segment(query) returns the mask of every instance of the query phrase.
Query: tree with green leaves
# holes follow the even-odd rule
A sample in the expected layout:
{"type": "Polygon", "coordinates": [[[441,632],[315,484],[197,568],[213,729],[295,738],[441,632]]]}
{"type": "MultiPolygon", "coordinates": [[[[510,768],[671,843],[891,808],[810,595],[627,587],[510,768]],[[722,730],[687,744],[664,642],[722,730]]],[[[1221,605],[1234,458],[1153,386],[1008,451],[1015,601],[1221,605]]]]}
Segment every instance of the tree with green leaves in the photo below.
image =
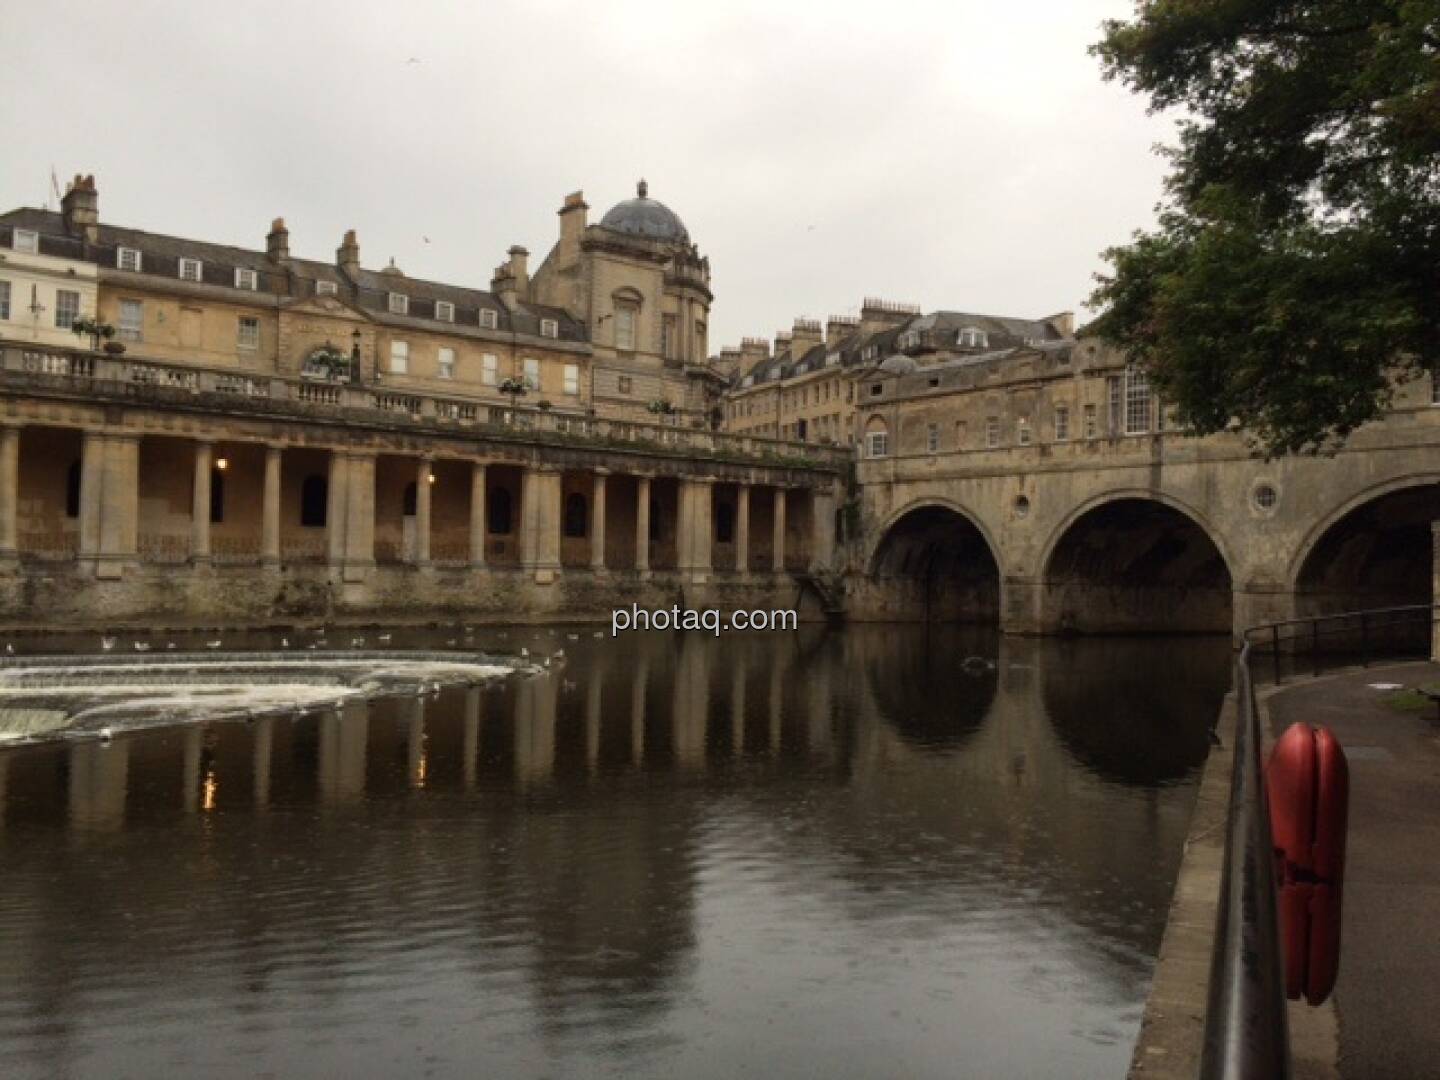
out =
{"type": "Polygon", "coordinates": [[[1131,21],[1108,21],[1094,49],[1106,75],[1149,97],[1152,111],[1178,110],[1179,143],[1164,150],[1171,167],[1156,227],[1105,253],[1109,265],[1090,302],[1101,311],[1092,329],[1131,353],[1189,429],[1204,435],[1237,421],[1268,454],[1335,449],[1355,428],[1384,414],[1397,383],[1434,370],[1440,362],[1440,0],[1141,0],[1131,21]]]}

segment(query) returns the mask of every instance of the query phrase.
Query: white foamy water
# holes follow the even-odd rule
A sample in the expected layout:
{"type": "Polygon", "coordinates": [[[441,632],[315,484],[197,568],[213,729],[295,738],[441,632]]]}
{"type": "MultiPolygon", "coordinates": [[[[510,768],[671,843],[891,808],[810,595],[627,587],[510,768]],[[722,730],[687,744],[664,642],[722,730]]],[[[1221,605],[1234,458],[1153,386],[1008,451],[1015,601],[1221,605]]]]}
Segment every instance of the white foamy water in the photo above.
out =
{"type": "Polygon", "coordinates": [[[239,718],[337,707],[351,700],[382,695],[428,692],[447,685],[483,683],[519,672],[536,672],[533,666],[477,654],[422,652],[411,654],[333,653],[305,656],[274,652],[250,654],[175,654],[153,657],[98,657],[48,656],[9,659],[0,664],[0,741],[13,742],[43,738],[88,736],[167,724],[239,718]]]}

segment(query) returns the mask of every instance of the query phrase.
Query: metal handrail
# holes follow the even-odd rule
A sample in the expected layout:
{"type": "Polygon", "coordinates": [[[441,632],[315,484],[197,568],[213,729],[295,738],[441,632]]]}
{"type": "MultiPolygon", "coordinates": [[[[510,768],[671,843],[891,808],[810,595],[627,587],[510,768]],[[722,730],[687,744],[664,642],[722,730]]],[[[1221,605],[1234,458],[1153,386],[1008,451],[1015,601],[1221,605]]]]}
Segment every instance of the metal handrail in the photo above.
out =
{"type": "MultiPolygon", "coordinates": [[[[1356,611],[1259,625],[1245,630],[1235,663],[1234,688],[1236,724],[1227,832],[1211,965],[1200,1072],[1201,1080],[1283,1080],[1290,1075],[1289,1041],[1270,818],[1262,762],[1263,739],[1250,664],[1252,651],[1260,641],[1269,644],[1276,654],[1276,680],[1279,684],[1280,628],[1308,626],[1312,650],[1317,650],[1321,624],[1358,619],[1362,633],[1362,658],[1367,665],[1371,659],[1368,632],[1378,618],[1400,617],[1385,625],[1402,625],[1401,619],[1425,613],[1433,619],[1435,605],[1425,604],[1356,611]]],[[[1286,640],[1300,640],[1299,632],[1286,640]]]]}
{"type": "Polygon", "coordinates": [[[1291,1074],[1270,823],[1261,763],[1262,741],[1253,686],[1248,666],[1251,643],[1247,638],[1235,662],[1235,702],[1237,715],[1227,832],[1211,967],[1200,1076],[1206,1080],[1283,1080],[1291,1074]]]}

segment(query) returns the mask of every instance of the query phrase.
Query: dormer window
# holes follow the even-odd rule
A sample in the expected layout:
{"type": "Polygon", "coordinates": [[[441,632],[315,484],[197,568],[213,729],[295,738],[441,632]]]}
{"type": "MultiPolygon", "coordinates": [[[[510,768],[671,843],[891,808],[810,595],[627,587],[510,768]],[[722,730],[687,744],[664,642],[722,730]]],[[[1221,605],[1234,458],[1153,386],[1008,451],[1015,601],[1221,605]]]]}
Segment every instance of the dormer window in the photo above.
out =
{"type": "Polygon", "coordinates": [[[235,288],[254,291],[258,288],[258,275],[255,270],[246,268],[235,268],[235,288]]]}
{"type": "Polygon", "coordinates": [[[183,257],[179,259],[178,274],[180,280],[199,282],[203,280],[203,270],[201,260],[183,257]]]}
{"type": "Polygon", "coordinates": [[[447,322],[454,322],[454,317],[455,311],[453,303],[446,301],[436,301],[435,308],[435,319],[447,322]]]}
{"type": "Polygon", "coordinates": [[[968,348],[983,348],[988,347],[988,336],[987,332],[977,328],[969,327],[960,330],[957,335],[957,346],[968,348]]]}
{"type": "Polygon", "coordinates": [[[408,296],[392,292],[387,294],[387,305],[389,313],[398,314],[408,314],[408,296]]]}
{"type": "Polygon", "coordinates": [[[482,328],[491,329],[496,329],[498,324],[498,318],[496,310],[485,308],[480,310],[479,315],[479,324],[482,328]]]}
{"type": "Polygon", "coordinates": [[[542,337],[558,338],[558,324],[557,320],[551,319],[542,319],[540,323],[540,333],[542,337]]]}
{"type": "Polygon", "coordinates": [[[142,270],[142,254],[138,249],[123,247],[117,247],[116,264],[119,269],[137,272],[142,270]]]}
{"type": "Polygon", "coordinates": [[[12,249],[17,252],[28,253],[38,253],[38,232],[31,230],[14,229],[12,240],[12,249]]]}
{"type": "Polygon", "coordinates": [[[315,294],[318,296],[333,296],[338,295],[338,288],[337,283],[331,281],[317,281],[315,285],[315,294]]]}

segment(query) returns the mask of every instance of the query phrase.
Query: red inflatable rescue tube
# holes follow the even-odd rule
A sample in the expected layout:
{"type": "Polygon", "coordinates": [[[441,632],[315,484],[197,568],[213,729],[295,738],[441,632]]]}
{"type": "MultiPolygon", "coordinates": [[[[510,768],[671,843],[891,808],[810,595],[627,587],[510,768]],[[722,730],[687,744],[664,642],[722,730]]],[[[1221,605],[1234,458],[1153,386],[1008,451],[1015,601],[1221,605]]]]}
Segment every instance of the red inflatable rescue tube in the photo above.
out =
{"type": "Polygon", "coordinates": [[[1277,877],[1279,914],[1287,996],[1292,999],[1304,998],[1312,1006],[1321,1004],[1333,990],[1339,967],[1342,886],[1348,803],[1348,766],[1340,744],[1329,730],[1297,722],[1287,729],[1274,746],[1265,772],[1277,877]]]}

